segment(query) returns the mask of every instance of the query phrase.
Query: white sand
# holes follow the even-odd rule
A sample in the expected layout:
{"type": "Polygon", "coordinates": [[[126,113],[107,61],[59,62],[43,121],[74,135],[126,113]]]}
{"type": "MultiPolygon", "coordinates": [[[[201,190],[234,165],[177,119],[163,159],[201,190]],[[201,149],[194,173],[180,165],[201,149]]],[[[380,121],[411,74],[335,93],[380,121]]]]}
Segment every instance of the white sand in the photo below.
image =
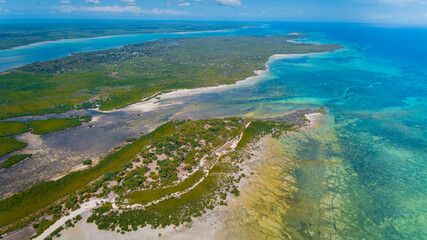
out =
{"type": "Polygon", "coordinates": [[[302,128],[305,130],[310,130],[318,128],[321,124],[321,121],[323,117],[323,114],[321,113],[312,113],[310,114],[306,114],[305,117],[309,120],[309,124],[305,127],[302,128]]]}
{"type": "Polygon", "coordinates": [[[91,209],[95,208],[98,202],[98,204],[102,202],[104,200],[96,199],[98,200],[93,200],[82,204],[80,209],[77,210],[70,213],[70,215],[66,216],[63,217],[56,222],[52,225],[44,232],[39,236],[35,239],[38,240],[42,240],[47,237],[55,230],[61,226],[64,225],[67,220],[72,219],[78,215],[91,209]]]}
{"type": "MultiPolygon", "coordinates": [[[[255,75],[245,79],[229,85],[221,85],[209,87],[196,88],[192,89],[182,89],[176,90],[169,92],[160,94],[154,98],[150,97],[149,101],[143,101],[148,98],[143,99],[141,102],[133,104],[123,108],[115,110],[109,112],[119,111],[140,112],[147,112],[154,111],[160,107],[169,106],[182,103],[178,98],[191,96],[204,93],[218,92],[248,84],[253,84],[267,75],[270,71],[270,64],[275,61],[282,59],[286,59],[302,57],[319,53],[310,53],[308,54],[278,54],[272,55],[266,63],[266,70],[262,70],[254,71],[255,75]]],[[[158,93],[154,94],[157,95],[158,93]]]]}

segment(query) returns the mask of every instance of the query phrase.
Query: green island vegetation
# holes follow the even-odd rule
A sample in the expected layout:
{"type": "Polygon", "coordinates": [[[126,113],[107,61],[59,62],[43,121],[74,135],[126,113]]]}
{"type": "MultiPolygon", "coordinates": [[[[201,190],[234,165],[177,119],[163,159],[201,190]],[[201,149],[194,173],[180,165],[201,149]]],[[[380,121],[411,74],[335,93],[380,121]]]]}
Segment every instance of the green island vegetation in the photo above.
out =
{"type": "Polygon", "coordinates": [[[203,172],[201,171],[197,171],[197,172],[191,175],[183,181],[175,186],[165,188],[161,188],[151,189],[143,191],[136,191],[131,193],[126,196],[127,199],[134,203],[145,204],[162,198],[173,193],[178,192],[184,191],[192,186],[203,177],[203,172]]]}
{"type": "Polygon", "coordinates": [[[8,168],[14,165],[23,160],[32,156],[32,154],[20,154],[18,155],[14,155],[9,157],[6,161],[1,164],[1,168],[8,168]]]}
{"type": "Polygon", "coordinates": [[[28,121],[27,123],[31,128],[32,129],[31,133],[39,135],[45,135],[64,130],[78,126],[82,125],[82,122],[90,122],[92,118],[92,116],[88,115],[82,116],[80,117],[76,115],[65,118],[53,118],[42,120],[38,120],[28,121]]]}
{"type": "Polygon", "coordinates": [[[84,160],[83,163],[82,161],[83,165],[92,165],[92,160],[90,159],[86,159],[88,160],[84,160]]]}
{"type": "Polygon", "coordinates": [[[128,142],[128,143],[136,141],[136,138],[129,138],[131,139],[127,139],[126,142],[128,142]]]}
{"type": "Polygon", "coordinates": [[[107,50],[72,54],[68,57],[29,64],[0,75],[0,102],[5,103],[0,105],[0,119],[22,116],[42,115],[52,113],[60,113],[75,109],[85,109],[98,107],[102,110],[109,110],[122,107],[134,103],[158,93],[177,89],[213,86],[220,84],[231,84],[248,77],[254,75],[254,70],[265,69],[265,64],[272,54],[305,53],[332,51],[340,46],[330,44],[320,45],[294,43],[287,41],[299,36],[282,35],[284,36],[231,36],[188,38],[166,39],[124,46],[120,48],[107,50]]]}
{"type": "Polygon", "coordinates": [[[3,122],[0,122],[0,137],[4,137],[16,135],[29,131],[29,129],[27,125],[23,122],[13,121],[7,121],[3,122]]]}
{"type": "MultiPolygon", "coordinates": [[[[44,135],[71,128],[82,125],[82,123],[89,123],[92,119],[91,115],[76,116],[78,115],[73,115],[67,118],[54,118],[42,120],[36,120],[24,122],[20,121],[10,121],[0,122],[0,157],[12,152],[17,151],[29,145],[25,142],[21,142],[12,137],[7,137],[10,136],[17,135],[31,130],[31,133],[39,135],[44,135]]],[[[21,155],[12,156],[8,159],[2,164],[2,168],[6,168],[11,166],[15,164],[24,159],[28,158],[25,154],[21,155]]]]}
{"type": "Polygon", "coordinates": [[[1,157],[7,154],[21,149],[27,146],[28,146],[28,144],[24,142],[21,142],[17,140],[13,137],[8,137],[10,138],[1,138],[0,141],[0,157],[1,157]]]}
{"type": "MultiPolygon", "coordinates": [[[[0,201],[0,235],[32,223],[37,232],[33,237],[38,236],[57,220],[80,207],[80,204],[90,200],[106,198],[113,193],[116,197],[116,203],[121,210],[114,210],[111,203],[107,202],[95,209],[87,221],[96,223],[99,229],[125,232],[149,225],[153,227],[164,227],[170,225],[177,225],[191,221],[191,217],[197,217],[218,205],[225,205],[228,194],[238,196],[239,192],[235,184],[245,176],[239,173],[239,165],[247,156],[246,147],[266,134],[278,136],[287,131],[294,129],[295,125],[280,121],[248,119],[235,117],[223,119],[184,120],[168,122],[150,133],[109,154],[96,165],[88,169],[71,173],[58,180],[37,184],[26,190],[0,201]],[[144,208],[128,209],[127,206],[135,204],[145,204],[157,200],[161,200],[144,208]],[[235,151],[231,150],[232,143],[240,139],[235,151]],[[171,194],[181,194],[172,198],[171,194]],[[217,155],[220,151],[224,155],[217,155]]],[[[53,237],[61,233],[62,228],[49,236],[53,237]]],[[[73,223],[66,223],[65,227],[71,227],[73,223]]]]}
{"type": "Polygon", "coordinates": [[[0,26],[0,50],[31,44],[39,42],[60,40],[65,39],[88,38],[104,36],[132,34],[163,33],[197,31],[208,31],[230,29],[237,29],[250,26],[261,26],[257,24],[220,23],[216,23],[202,22],[204,23],[190,22],[158,21],[117,21],[101,22],[97,21],[65,22],[41,22],[40,24],[32,23],[2,23],[0,26]]]}
{"type": "MultiPolygon", "coordinates": [[[[232,151],[219,157],[214,154],[209,156],[212,158],[208,163],[210,170],[203,180],[198,185],[193,186],[201,177],[197,176],[187,182],[185,180],[182,182],[183,186],[177,185],[175,190],[170,192],[170,188],[153,190],[139,191],[131,193],[125,196],[132,199],[139,198],[140,203],[157,200],[164,196],[169,195],[174,192],[179,192],[192,186],[194,187],[190,190],[185,192],[177,197],[171,197],[159,202],[140,209],[134,209],[130,210],[125,208],[118,210],[114,210],[111,204],[107,202],[102,206],[93,210],[93,214],[86,221],[90,223],[94,222],[100,230],[105,230],[125,232],[130,231],[149,225],[154,228],[165,227],[171,225],[177,226],[186,222],[191,222],[193,217],[198,217],[219,205],[227,205],[227,197],[230,193],[238,197],[239,193],[236,185],[245,175],[239,173],[239,164],[249,157],[247,152],[246,147],[266,134],[272,134],[272,136],[278,136],[284,132],[293,129],[294,125],[290,125],[283,122],[252,120],[248,128],[242,130],[245,141],[240,142],[236,151],[232,151]],[[147,196],[142,195],[145,191],[147,196]]],[[[132,204],[136,201],[125,202],[120,205],[132,204]]],[[[243,127],[249,120],[245,120],[239,127],[243,127]]],[[[199,172],[195,172],[192,176],[199,172]]]]}

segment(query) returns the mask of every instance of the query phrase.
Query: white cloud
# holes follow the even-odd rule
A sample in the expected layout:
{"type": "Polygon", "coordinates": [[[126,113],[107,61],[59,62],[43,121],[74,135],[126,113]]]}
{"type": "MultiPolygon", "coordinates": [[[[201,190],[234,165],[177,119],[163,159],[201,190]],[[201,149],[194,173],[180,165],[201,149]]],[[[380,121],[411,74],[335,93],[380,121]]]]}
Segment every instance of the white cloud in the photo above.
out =
{"type": "Polygon", "coordinates": [[[136,1],[134,0],[119,0],[122,2],[129,4],[136,4],[136,1]]]}
{"type": "Polygon", "coordinates": [[[70,6],[63,6],[59,7],[60,11],[65,12],[85,11],[89,12],[93,12],[116,13],[129,13],[140,14],[167,15],[188,15],[189,13],[185,11],[179,11],[168,9],[161,9],[155,8],[151,10],[141,9],[140,7],[136,6],[120,6],[114,5],[116,6],[104,6],[86,7],[82,6],[78,7],[70,6]]]}
{"type": "Polygon", "coordinates": [[[143,13],[149,14],[162,15],[188,15],[189,13],[185,11],[179,11],[167,9],[161,9],[155,8],[151,10],[143,10],[143,13]]]}
{"type": "Polygon", "coordinates": [[[68,0],[61,0],[60,2],[64,4],[66,3],[70,3],[70,1],[68,0]]]}
{"type": "Polygon", "coordinates": [[[417,0],[378,0],[381,2],[389,4],[398,5],[406,5],[417,2],[417,0]]]}
{"type": "Polygon", "coordinates": [[[5,3],[7,1],[3,0],[0,0],[0,3],[5,3]]]}
{"type": "Polygon", "coordinates": [[[190,6],[191,4],[187,2],[182,2],[184,3],[180,3],[177,5],[182,6],[190,6]]]}
{"type": "Polygon", "coordinates": [[[242,6],[242,4],[240,0],[214,0],[221,5],[230,6],[238,7],[236,6],[242,6]]]}
{"type": "Polygon", "coordinates": [[[97,6],[93,7],[77,6],[63,6],[59,7],[60,11],[65,12],[85,11],[94,12],[100,12],[121,13],[127,12],[134,13],[139,13],[142,11],[139,7],[133,6],[120,6],[114,5],[116,6],[97,6]]]}
{"type": "Polygon", "coordinates": [[[98,0],[85,0],[85,3],[91,3],[98,4],[101,2],[98,0]]]}

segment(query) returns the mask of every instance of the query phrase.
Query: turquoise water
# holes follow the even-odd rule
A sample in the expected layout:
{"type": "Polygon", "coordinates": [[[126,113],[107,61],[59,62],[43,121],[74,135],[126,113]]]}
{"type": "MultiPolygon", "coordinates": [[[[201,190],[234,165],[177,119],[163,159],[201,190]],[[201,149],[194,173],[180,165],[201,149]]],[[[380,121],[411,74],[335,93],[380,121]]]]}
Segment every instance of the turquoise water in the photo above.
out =
{"type": "MultiPolygon", "coordinates": [[[[235,115],[250,116],[271,116],[295,109],[324,106],[328,114],[323,127],[315,132],[288,135],[281,138],[282,157],[276,163],[279,167],[269,171],[282,171],[291,161],[297,166],[295,171],[283,173],[283,177],[290,173],[296,180],[292,201],[285,196],[277,195],[277,191],[288,194],[290,190],[283,183],[279,188],[271,184],[273,173],[269,172],[264,179],[256,182],[266,181],[264,188],[255,188],[251,191],[265,191],[264,196],[276,195],[276,203],[259,199],[252,199],[252,210],[232,216],[233,228],[240,229],[234,224],[239,223],[244,231],[255,231],[248,236],[241,234],[242,238],[256,238],[256,232],[275,238],[318,239],[427,239],[427,150],[426,138],[427,108],[427,77],[425,70],[427,59],[419,57],[419,52],[426,52],[426,47],[421,45],[426,39],[410,39],[416,36],[426,36],[427,29],[414,29],[413,35],[407,32],[405,38],[418,43],[419,50],[410,54],[414,46],[408,47],[408,52],[401,50],[407,45],[401,41],[403,29],[365,28],[359,26],[352,28],[354,38],[340,38],[338,27],[336,32],[329,30],[313,34],[305,42],[337,42],[345,47],[335,53],[317,54],[291,59],[285,59],[273,62],[270,66],[270,73],[255,83],[230,89],[222,92],[199,95],[187,103],[197,103],[198,109],[188,109],[186,113],[206,117],[235,115]],[[277,212],[284,212],[280,217],[271,223],[264,222],[266,215],[274,218],[277,212]],[[240,216],[253,220],[241,221],[240,216]],[[383,43],[391,48],[383,48],[383,43]],[[382,31],[388,32],[383,37],[382,31]]],[[[247,193],[252,196],[260,193],[247,193]]]]}
{"type": "Polygon", "coordinates": [[[7,50],[0,50],[0,72],[4,71],[37,61],[45,61],[51,59],[59,58],[67,56],[73,53],[84,52],[116,48],[124,45],[168,38],[191,37],[224,36],[222,35],[239,35],[258,34],[259,30],[264,28],[255,27],[253,28],[248,28],[232,30],[197,32],[168,33],[158,34],[144,34],[124,35],[101,37],[92,38],[72,39],[44,42],[15,48],[7,50]]]}
{"type": "MultiPolygon", "coordinates": [[[[310,107],[324,107],[327,112],[323,126],[316,131],[282,136],[276,148],[278,152],[271,170],[279,174],[259,174],[260,181],[271,182],[273,176],[291,176],[295,181],[291,190],[287,184],[266,184],[262,191],[275,193],[275,201],[262,201],[254,199],[254,211],[242,216],[253,215],[271,219],[260,225],[260,219],[248,217],[249,221],[236,221],[240,217],[231,214],[230,219],[240,223],[243,229],[251,229],[273,238],[314,239],[427,239],[427,164],[426,160],[427,108],[427,45],[427,29],[348,24],[272,23],[269,29],[248,29],[231,32],[205,33],[201,35],[254,34],[279,34],[291,31],[313,31],[310,37],[301,41],[318,43],[329,42],[342,44],[344,48],[336,52],[312,55],[276,61],[270,64],[270,72],[256,82],[229,88],[225,90],[186,97],[182,103],[158,114],[161,121],[173,118],[175,114],[194,117],[253,116],[271,116],[298,109],[310,107]],[[270,215],[262,213],[269,210],[277,214],[270,215]]],[[[93,41],[102,48],[115,47],[131,42],[151,40],[160,37],[140,36],[137,40],[117,37],[86,40],[72,40],[58,43],[58,49],[68,48],[58,55],[48,55],[55,50],[56,43],[43,44],[15,50],[14,59],[23,54],[22,64],[41,58],[37,54],[44,51],[49,53],[46,58],[57,57],[76,51],[87,51],[81,47],[93,41]]],[[[0,62],[1,69],[8,69],[9,65],[0,62]]],[[[166,34],[162,37],[178,36],[166,34]]]]}

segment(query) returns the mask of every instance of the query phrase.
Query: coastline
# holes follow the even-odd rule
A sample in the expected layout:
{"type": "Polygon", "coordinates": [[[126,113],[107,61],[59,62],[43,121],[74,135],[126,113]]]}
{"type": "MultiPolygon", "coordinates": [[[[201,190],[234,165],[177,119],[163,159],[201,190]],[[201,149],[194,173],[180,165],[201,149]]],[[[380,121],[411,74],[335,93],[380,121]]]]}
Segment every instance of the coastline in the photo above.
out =
{"type": "MultiPolygon", "coordinates": [[[[158,229],[154,229],[149,226],[123,234],[115,232],[98,230],[96,224],[92,223],[86,223],[86,219],[90,216],[90,210],[88,209],[79,212],[84,218],[72,228],[67,229],[61,232],[60,240],[80,239],[93,240],[101,238],[105,240],[124,239],[212,239],[225,239],[230,232],[228,228],[233,228],[233,226],[227,226],[230,216],[235,208],[241,206],[243,200],[241,196],[229,195],[227,198],[228,206],[218,206],[197,218],[193,218],[191,222],[176,227],[170,226],[158,229]]],[[[253,178],[258,177],[256,173],[257,168],[262,165],[263,159],[274,141],[269,136],[265,136],[248,148],[247,152],[254,155],[238,166],[242,169],[235,177],[243,173],[247,176],[242,181],[237,184],[239,190],[243,195],[253,178]]],[[[306,114],[310,122],[303,128],[307,131],[311,131],[320,126],[319,120],[324,116],[320,113],[306,114]]],[[[296,181],[289,176],[285,176],[285,181],[290,183],[296,181]]],[[[52,227],[51,230],[57,229],[52,227]]]]}
{"type": "Polygon", "coordinates": [[[246,79],[237,81],[232,84],[223,84],[216,86],[212,86],[189,89],[181,89],[171,90],[167,92],[163,93],[157,93],[150,97],[142,99],[141,102],[131,104],[122,108],[117,109],[109,111],[105,111],[97,110],[105,113],[125,111],[134,112],[149,112],[163,106],[168,106],[172,105],[177,104],[177,102],[165,104],[161,104],[160,101],[165,101],[176,98],[185,97],[206,93],[215,92],[219,92],[244,85],[251,84],[255,83],[266,76],[270,73],[270,65],[275,61],[285,59],[289,59],[322,54],[328,53],[330,52],[321,52],[317,53],[293,54],[273,54],[265,64],[266,69],[262,70],[255,70],[254,73],[255,75],[248,77],[246,79]]]}
{"type": "Polygon", "coordinates": [[[319,53],[295,54],[275,54],[270,56],[269,60],[265,63],[266,69],[262,70],[254,71],[255,76],[251,76],[243,80],[237,81],[236,83],[232,84],[207,87],[191,89],[182,89],[169,92],[158,95],[158,97],[152,97],[158,94],[157,92],[152,96],[150,96],[148,100],[144,102],[137,103],[114,111],[145,111],[146,104],[151,104],[151,111],[153,111],[160,107],[166,105],[160,105],[159,100],[166,100],[184,96],[188,96],[203,93],[215,91],[222,91],[231,88],[236,87],[247,84],[252,84],[258,81],[270,73],[270,65],[275,61],[283,59],[297,58],[300,57],[329,53],[330,52],[321,52],[319,53]]]}

